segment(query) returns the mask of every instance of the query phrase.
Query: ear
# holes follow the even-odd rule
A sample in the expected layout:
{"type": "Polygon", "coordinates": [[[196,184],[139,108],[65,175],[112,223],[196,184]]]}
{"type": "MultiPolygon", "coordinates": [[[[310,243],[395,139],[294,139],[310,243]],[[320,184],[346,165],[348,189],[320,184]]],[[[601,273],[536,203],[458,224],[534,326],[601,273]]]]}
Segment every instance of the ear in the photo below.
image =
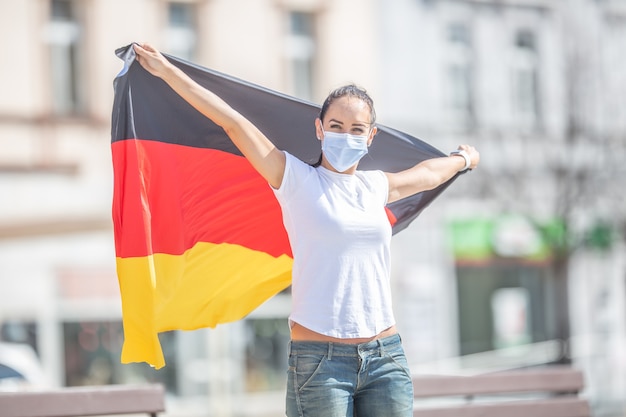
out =
{"type": "Polygon", "coordinates": [[[323,127],[321,119],[319,117],[315,119],[315,123],[316,135],[317,139],[321,141],[323,137],[323,127]]]}
{"type": "Polygon", "coordinates": [[[377,127],[375,126],[374,126],[371,131],[369,135],[368,141],[367,142],[367,146],[369,147],[373,141],[375,134],[376,136],[377,131],[377,127]]]}

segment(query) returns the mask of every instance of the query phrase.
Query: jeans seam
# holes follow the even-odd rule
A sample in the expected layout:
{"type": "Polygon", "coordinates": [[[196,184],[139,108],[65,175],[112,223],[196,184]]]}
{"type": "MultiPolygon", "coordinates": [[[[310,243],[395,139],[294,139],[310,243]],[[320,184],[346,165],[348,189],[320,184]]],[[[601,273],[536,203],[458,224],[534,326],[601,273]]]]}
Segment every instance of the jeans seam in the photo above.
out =
{"type": "Polygon", "coordinates": [[[305,387],[309,385],[312,380],[320,373],[321,369],[326,363],[328,359],[327,355],[323,355],[319,361],[315,369],[309,376],[305,381],[303,381],[302,385],[298,387],[297,374],[298,376],[297,356],[296,359],[296,364],[295,369],[296,367],[295,378],[295,385],[298,393],[302,391],[305,387]]]}
{"type": "Polygon", "coordinates": [[[409,369],[403,365],[394,358],[391,353],[387,352],[386,351],[386,356],[388,356],[395,365],[402,369],[405,374],[411,379],[412,377],[409,369]]]}
{"type": "Polygon", "coordinates": [[[300,392],[297,388],[298,384],[297,379],[297,373],[296,368],[294,365],[293,378],[293,388],[294,392],[299,416],[302,417],[304,416],[301,403],[301,399],[300,392]]]}

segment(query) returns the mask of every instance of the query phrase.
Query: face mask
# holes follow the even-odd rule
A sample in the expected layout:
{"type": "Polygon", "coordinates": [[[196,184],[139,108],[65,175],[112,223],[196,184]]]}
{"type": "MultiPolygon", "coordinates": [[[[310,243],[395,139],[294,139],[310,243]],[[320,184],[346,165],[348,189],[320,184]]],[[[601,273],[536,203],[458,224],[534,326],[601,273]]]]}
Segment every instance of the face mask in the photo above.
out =
{"type": "Polygon", "coordinates": [[[322,144],[322,150],[327,160],[333,168],[340,172],[344,172],[358,162],[362,157],[368,153],[368,147],[367,143],[368,135],[353,135],[345,133],[328,132],[324,131],[324,138],[322,144]]]}

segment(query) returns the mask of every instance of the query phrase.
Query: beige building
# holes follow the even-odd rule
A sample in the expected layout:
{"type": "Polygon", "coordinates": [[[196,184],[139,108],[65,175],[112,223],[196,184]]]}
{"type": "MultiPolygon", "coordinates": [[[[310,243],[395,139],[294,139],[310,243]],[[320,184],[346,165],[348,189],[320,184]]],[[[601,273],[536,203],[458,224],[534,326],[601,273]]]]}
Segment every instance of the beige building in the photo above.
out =
{"type": "Polygon", "coordinates": [[[263,415],[276,415],[282,408],[282,378],[289,300],[279,296],[253,314],[260,320],[249,320],[214,330],[162,335],[168,366],[158,373],[143,365],[121,365],[118,360],[121,343],[121,309],[115,269],[111,214],[112,178],[110,150],[110,119],[114,77],[123,67],[113,50],[128,43],[149,41],[165,52],[264,86],[313,101],[320,101],[331,88],[352,80],[375,89],[377,67],[367,62],[378,35],[371,29],[355,34],[346,22],[359,21],[366,27],[375,27],[373,3],[349,1],[202,1],[32,0],[13,2],[0,0],[3,57],[0,104],[0,189],[5,197],[0,199],[0,321],[3,341],[28,343],[35,349],[49,385],[74,385],[158,380],[165,383],[172,398],[169,408],[172,413],[210,413],[217,415],[263,415]],[[246,402],[234,400],[248,394],[246,402]],[[253,400],[260,396],[261,407],[253,400]]]}
{"type": "Polygon", "coordinates": [[[562,201],[551,197],[563,192],[585,192],[570,213],[574,230],[596,232],[596,220],[610,219],[615,231],[609,245],[582,247],[571,256],[567,311],[571,324],[565,357],[585,369],[598,415],[617,416],[626,399],[626,266],[623,229],[626,219],[625,198],[614,195],[625,175],[626,145],[626,10],[620,1],[562,0],[67,0],[0,0],[1,55],[0,100],[0,340],[30,344],[36,351],[49,386],[160,381],[167,385],[170,415],[269,416],[282,415],[289,297],[276,296],[245,320],[210,330],[162,334],[167,366],[157,373],[143,365],[120,365],[121,317],[111,222],[112,174],[110,152],[110,119],[114,77],[122,67],[113,50],[128,43],[148,41],[168,53],[269,88],[319,103],[331,88],[350,81],[365,86],[375,98],[380,122],[420,137],[446,152],[461,143],[475,143],[482,152],[482,168],[460,179],[408,229],[394,238],[393,279],[398,320],[414,371],[453,372],[549,363],[563,356],[553,294],[559,290],[549,274],[550,252],[529,219],[550,222],[562,201]],[[577,184],[577,178],[554,176],[563,167],[596,186],[563,190],[564,184],[577,184]],[[521,312],[532,318],[515,328],[506,318],[521,312]]]}

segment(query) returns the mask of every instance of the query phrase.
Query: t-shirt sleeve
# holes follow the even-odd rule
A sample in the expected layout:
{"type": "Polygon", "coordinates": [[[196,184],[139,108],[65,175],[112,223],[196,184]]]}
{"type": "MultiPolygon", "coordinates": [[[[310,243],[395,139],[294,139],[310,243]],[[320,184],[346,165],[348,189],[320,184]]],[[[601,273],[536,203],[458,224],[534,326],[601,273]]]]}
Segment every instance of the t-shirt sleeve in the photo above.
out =
{"type": "Polygon", "coordinates": [[[278,188],[271,187],[279,201],[286,201],[294,194],[298,187],[299,182],[307,173],[310,166],[301,161],[296,157],[285,151],[283,151],[286,157],[285,171],[284,172],[282,182],[278,188]]]}

